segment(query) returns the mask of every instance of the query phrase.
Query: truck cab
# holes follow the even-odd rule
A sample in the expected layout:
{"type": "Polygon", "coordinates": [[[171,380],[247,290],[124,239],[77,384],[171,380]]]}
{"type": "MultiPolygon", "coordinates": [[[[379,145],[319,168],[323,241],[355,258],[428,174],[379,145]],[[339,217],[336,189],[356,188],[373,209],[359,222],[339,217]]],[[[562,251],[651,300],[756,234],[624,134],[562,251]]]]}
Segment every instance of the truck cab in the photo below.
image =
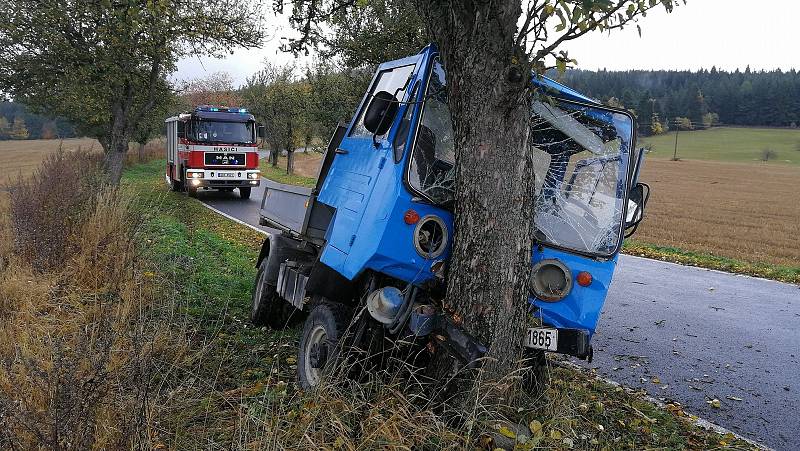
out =
{"type": "MultiPolygon", "coordinates": [[[[486,350],[470,338],[443,311],[446,271],[453,234],[454,180],[454,141],[446,95],[446,73],[432,44],[414,56],[381,64],[350,124],[340,126],[330,141],[314,188],[298,188],[267,181],[260,212],[261,223],[279,229],[282,233],[270,235],[260,251],[251,319],[256,323],[280,327],[307,314],[298,352],[298,378],[304,387],[315,386],[332,352],[332,347],[361,306],[370,313],[357,317],[356,331],[372,330],[393,337],[437,337],[466,366],[477,360],[486,350]]],[[[535,247],[531,255],[532,275],[529,303],[532,325],[520,342],[534,353],[555,352],[591,359],[591,343],[625,234],[632,233],[642,217],[649,190],[637,180],[643,154],[635,148],[635,120],[629,112],[607,107],[548,78],[532,77],[537,95],[531,113],[530,150],[536,163],[534,223],[535,247]]]]}
{"type": "Polygon", "coordinates": [[[191,112],[183,113],[166,119],[167,153],[167,162],[165,176],[167,184],[175,191],[185,191],[192,197],[196,196],[199,189],[213,189],[229,192],[238,187],[241,199],[249,199],[252,187],[260,185],[260,173],[258,166],[257,124],[253,115],[243,108],[212,106],[198,106],[191,112]]]}

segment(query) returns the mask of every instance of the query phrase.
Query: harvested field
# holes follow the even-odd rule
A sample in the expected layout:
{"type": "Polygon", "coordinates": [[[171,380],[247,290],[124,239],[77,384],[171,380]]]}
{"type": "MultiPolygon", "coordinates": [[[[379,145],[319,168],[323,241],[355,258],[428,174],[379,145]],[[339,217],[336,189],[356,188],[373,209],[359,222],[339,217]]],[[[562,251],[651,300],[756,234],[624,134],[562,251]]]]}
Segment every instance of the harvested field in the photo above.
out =
{"type": "Polygon", "coordinates": [[[7,183],[15,179],[20,175],[25,176],[31,174],[48,154],[55,152],[61,147],[66,151],[71,151],[81,148],[85,150],[93,149],[98,151],[102,148],[96,140],[88,138],[73,138],[61,140],[56,139],[48,140],[24,140],[18,141],[14,140],[0,141],[0,179],[0,185],[7,183]]]}
{"type": "Polygon", "coordinates": [[[797,188],[800,184],[800,168],[790,166],[683,160],[675,162],[649,158],[644,164],[642,181],[651,184],[652,192],[645,219],[634,238],[639,241],[662,246],[669,246],[753,262],[760,262],[791,266],[800,266],[800,203],[796,198],[797,188]]]}

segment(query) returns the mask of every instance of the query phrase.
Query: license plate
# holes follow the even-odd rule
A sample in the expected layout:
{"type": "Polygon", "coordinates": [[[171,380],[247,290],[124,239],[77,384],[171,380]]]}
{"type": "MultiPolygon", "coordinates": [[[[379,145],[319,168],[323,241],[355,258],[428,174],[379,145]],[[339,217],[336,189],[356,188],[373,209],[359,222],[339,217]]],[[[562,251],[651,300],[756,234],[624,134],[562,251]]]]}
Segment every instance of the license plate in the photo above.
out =
{"type": "Polygon", "coordinates": [[[524,346],[531,348],[553,351],[557,351],[558,333],[557,329],[545,328],[535,328],[528,328],[524,346]]]}
{"type": "Polygon", "coordinates": [[[234,173],[232,172],[218,172],[216,176],[226,178],[230,178],[234,177],[234,173]]]}

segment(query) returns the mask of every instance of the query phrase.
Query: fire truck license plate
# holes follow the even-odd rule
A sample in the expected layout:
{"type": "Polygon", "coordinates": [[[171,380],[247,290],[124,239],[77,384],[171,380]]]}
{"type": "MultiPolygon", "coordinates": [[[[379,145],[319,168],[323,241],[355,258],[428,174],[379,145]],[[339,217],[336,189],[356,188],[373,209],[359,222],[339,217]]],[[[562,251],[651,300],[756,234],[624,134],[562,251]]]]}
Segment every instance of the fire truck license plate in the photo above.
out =
{"type": "Polygon", "coordinates": [[[558,336],[558,332],[556,329],[544,328],[528,328],[524,346],[531,348],[554,351],[557,351],[558,336]]]}
{"type": "Polygon", "coordinates": [[[232,172],[218,172],[217,175],[219,177],[225,178],[229,178],[234,177],[234,173],[232,172]]]}

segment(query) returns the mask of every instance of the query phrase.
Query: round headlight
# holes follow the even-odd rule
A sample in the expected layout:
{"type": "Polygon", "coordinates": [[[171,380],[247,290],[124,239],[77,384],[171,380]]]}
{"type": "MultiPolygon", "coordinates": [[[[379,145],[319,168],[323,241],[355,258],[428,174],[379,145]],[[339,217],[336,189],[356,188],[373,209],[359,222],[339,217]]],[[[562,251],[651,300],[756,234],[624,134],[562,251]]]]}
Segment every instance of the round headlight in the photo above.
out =
{"type": "Polygon", "coordinates": [[[447,228],[443,220],[439,217],[435,215],[427,215],[420,219],[416,226],[414,233],[414,244],[415,248],[420,255],[428,259],[433,259],[442,255],[447,245],[448,239],[448,233],[447,228]]]}
{"type": "Polygon", "coordinates": [[[546,259],[540,261],[533,266],[531,276],[531,289],[534,295],[539,299],[549,302],[556,302],[563,299],[569,294],[572,284],[572,276],[570,270],[560,261],[556,259],[546,259]]]}

